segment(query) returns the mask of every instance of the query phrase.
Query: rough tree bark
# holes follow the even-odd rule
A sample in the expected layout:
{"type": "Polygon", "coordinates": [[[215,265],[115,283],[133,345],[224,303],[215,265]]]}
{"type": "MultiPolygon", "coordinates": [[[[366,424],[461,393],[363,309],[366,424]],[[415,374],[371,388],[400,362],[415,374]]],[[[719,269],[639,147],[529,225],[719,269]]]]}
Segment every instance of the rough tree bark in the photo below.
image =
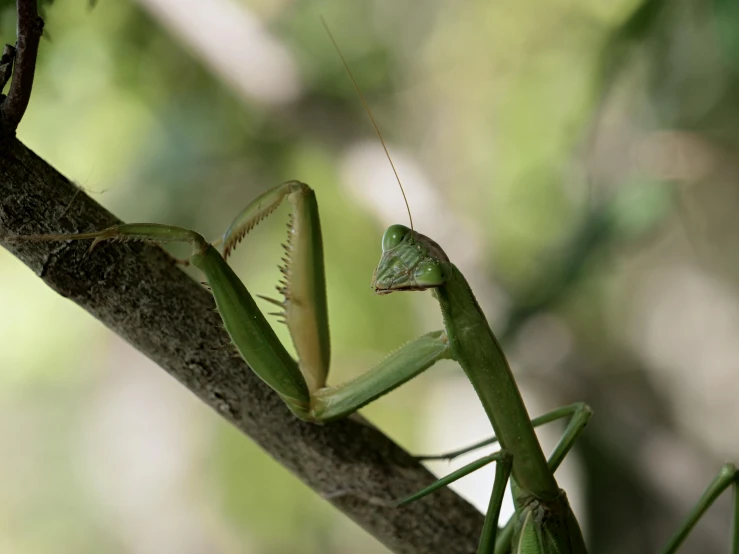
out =
{"type": "Polygon", "coordinates": [[[481,513],[448,489],[401,509],[393,507],[390,501],[419,490],[430,483],[434,477],[399,446],[359,417],[322,426],[300,422],[289,412],[277,395],[255,376],[241,359],[219,347],[230,342],[208,292],[175,265],[169,255],[155,245],[102,243],[91,256],[84,257],[89,244],[80,242],[22,243],[9,241],[8,236],[44,233],[71,233],[97,230],[116,224],[118,220],[15,138],[0,140],[0,243],[17,256],[57,292],[78,304],[162,367],[218,413],[251,438],[288,469],[397,554],[474,553],[482,524],[481,513]]]}

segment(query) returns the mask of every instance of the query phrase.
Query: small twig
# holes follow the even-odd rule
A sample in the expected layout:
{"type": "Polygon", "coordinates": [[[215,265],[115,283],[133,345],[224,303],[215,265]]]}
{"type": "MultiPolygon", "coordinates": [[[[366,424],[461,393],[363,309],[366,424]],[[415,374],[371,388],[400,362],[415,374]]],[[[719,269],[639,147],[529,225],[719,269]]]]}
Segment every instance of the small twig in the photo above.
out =
{"type": "Polygon", "coordinates": [[[9,81],[12,75],[13,61],[15,57],[16,50],[13,46],[6,44],[3,49],[2,56],[0,59],[0,94],[9,81]]]}
{"type": "Polygon", "coordinates": [[[3,131],[6,134],[14,134],[16,129],[22,118],[30,99],[39,44],[43,29],[44,22],[38,15],[37,4],[36,0],[17,0],[17,39],[15,57],[13,68],[11,85],[7,96],[4,100],[1,107],[3,131]]]}

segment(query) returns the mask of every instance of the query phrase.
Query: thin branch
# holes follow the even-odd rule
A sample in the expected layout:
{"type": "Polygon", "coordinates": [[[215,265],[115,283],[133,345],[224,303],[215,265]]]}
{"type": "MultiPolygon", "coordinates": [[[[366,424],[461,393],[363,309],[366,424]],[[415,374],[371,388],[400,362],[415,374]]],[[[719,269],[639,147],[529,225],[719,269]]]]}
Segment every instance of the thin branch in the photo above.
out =
{"type": "Polygon", "coordinates": [[[3,129],[3,134],[14,134],[16,129],[22,118],[30,100],[40,39],[42,35],[44,22],[38,15],[37,4],[36,0],[17,0],[17,39],[11,86],[1,108],[3,129]]]}
{"type": "Polygon", "coordinates": [[[68,233],[106,228],[119,221],[16,139],[7,137],[0,146],[0,242],[43,278],[48,285],[85,309],[161,366],[219,414],[250,437],[299,478],[396,553],[413,554],[468,554],[475,551],[482,524],[481,513],[447,489],[404,508],[395,508],[393,500],[412,494],[432,482],[434,477],[398,445],[358,416],[326,425],[314,425],[298,421],[275,394],[235,355],[217,346],[230,342],[218,315],[214,312],[212,295],[177,267],[165,252],[151,245],[101,244],[92,255],[84,257],[88,245],[79,243],[9,243],[2,236],[41,233],[68,233]]]}

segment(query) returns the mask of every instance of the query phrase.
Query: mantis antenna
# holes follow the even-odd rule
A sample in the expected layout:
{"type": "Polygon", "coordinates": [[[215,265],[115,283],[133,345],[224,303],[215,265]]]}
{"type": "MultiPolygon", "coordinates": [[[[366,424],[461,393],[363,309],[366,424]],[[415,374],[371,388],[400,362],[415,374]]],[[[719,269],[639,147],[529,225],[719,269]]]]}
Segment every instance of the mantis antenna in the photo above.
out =
{"type": "Polygon", "coordinates": [[[411,230],[413,230],[413,222],[410,207],[402,184],[399,175],[391,157],[388,149],[377,124],[358,84],[353,74],[336,41],[323,17],[321,15],[320,20],[341,60],[343,65],[347,72],[359,96],[361,102],[370,119],[376,133],[381,143],[394,173],[404,199],[409,217],[411,230]]]}

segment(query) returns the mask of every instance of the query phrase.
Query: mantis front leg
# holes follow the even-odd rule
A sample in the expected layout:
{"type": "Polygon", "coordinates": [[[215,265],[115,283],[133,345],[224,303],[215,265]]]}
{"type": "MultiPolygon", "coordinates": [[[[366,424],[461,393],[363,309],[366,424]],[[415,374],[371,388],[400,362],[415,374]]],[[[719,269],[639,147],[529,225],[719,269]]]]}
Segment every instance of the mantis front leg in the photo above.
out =
{"type": "Polygon", "coordinates": [[[314,191],[302,182],[290,181],[265,192],[238,215],[223,237],[224,253],[222,258],[211,246],[206,255],[194,253],[191,262],[203,271],[211,287],[226,328],[243,357],[260,377],[275,390],[298,417],[305,420],[321,422],[345,416],[405,382],[443,358],[450,356],[448,341],[442,331],[426,334],[394,352],[373,369],[354,380],[330,389],[326,384],[330,360],[330,344],[322,238],[318,208],[314,191]],[[282,270],[284,279],[277,288],[283,300],[269,300],[282,309],[278,314],[286,322],[298,355],[297,364],[293,361],[279,342],[243,284],[224,261],[246,233],[277,208],[285,198],[292,206],[282,270]]]}
{"type": "Polygon", "coordinates": [[[155,224],[124,224],[97,232],[73,235],[50,235],[18,237],[22,240],[92,240],[91,250],[104,241],[186,242],[191,246],[190,263],[202,271],[211,290],[226,330],[242,356],[259,377],[278,393],[295,415],[304,420],[318,422],[330,421],[351,413],[417,375],[440,359],[452,356],[444,331],[428,333],[396,350],[371,370],[348,383],[335,387],[326,386],[330,360],[330,345],[321,229],[315,193],[308,185],[297,181],[289,181],[265,192],[251,203],[238,215],[222,237],[223,256],[197,232],[178,227],[155,224]],[[299,358],[294,361],[279,340],[249,292],[225,260],[247,233],[287,199],[292,206],[282,270],[284,279],[277,288],[283,298],[279,300],[267,299],[279,306],[281,316],[287,324],[299,358]]]}

